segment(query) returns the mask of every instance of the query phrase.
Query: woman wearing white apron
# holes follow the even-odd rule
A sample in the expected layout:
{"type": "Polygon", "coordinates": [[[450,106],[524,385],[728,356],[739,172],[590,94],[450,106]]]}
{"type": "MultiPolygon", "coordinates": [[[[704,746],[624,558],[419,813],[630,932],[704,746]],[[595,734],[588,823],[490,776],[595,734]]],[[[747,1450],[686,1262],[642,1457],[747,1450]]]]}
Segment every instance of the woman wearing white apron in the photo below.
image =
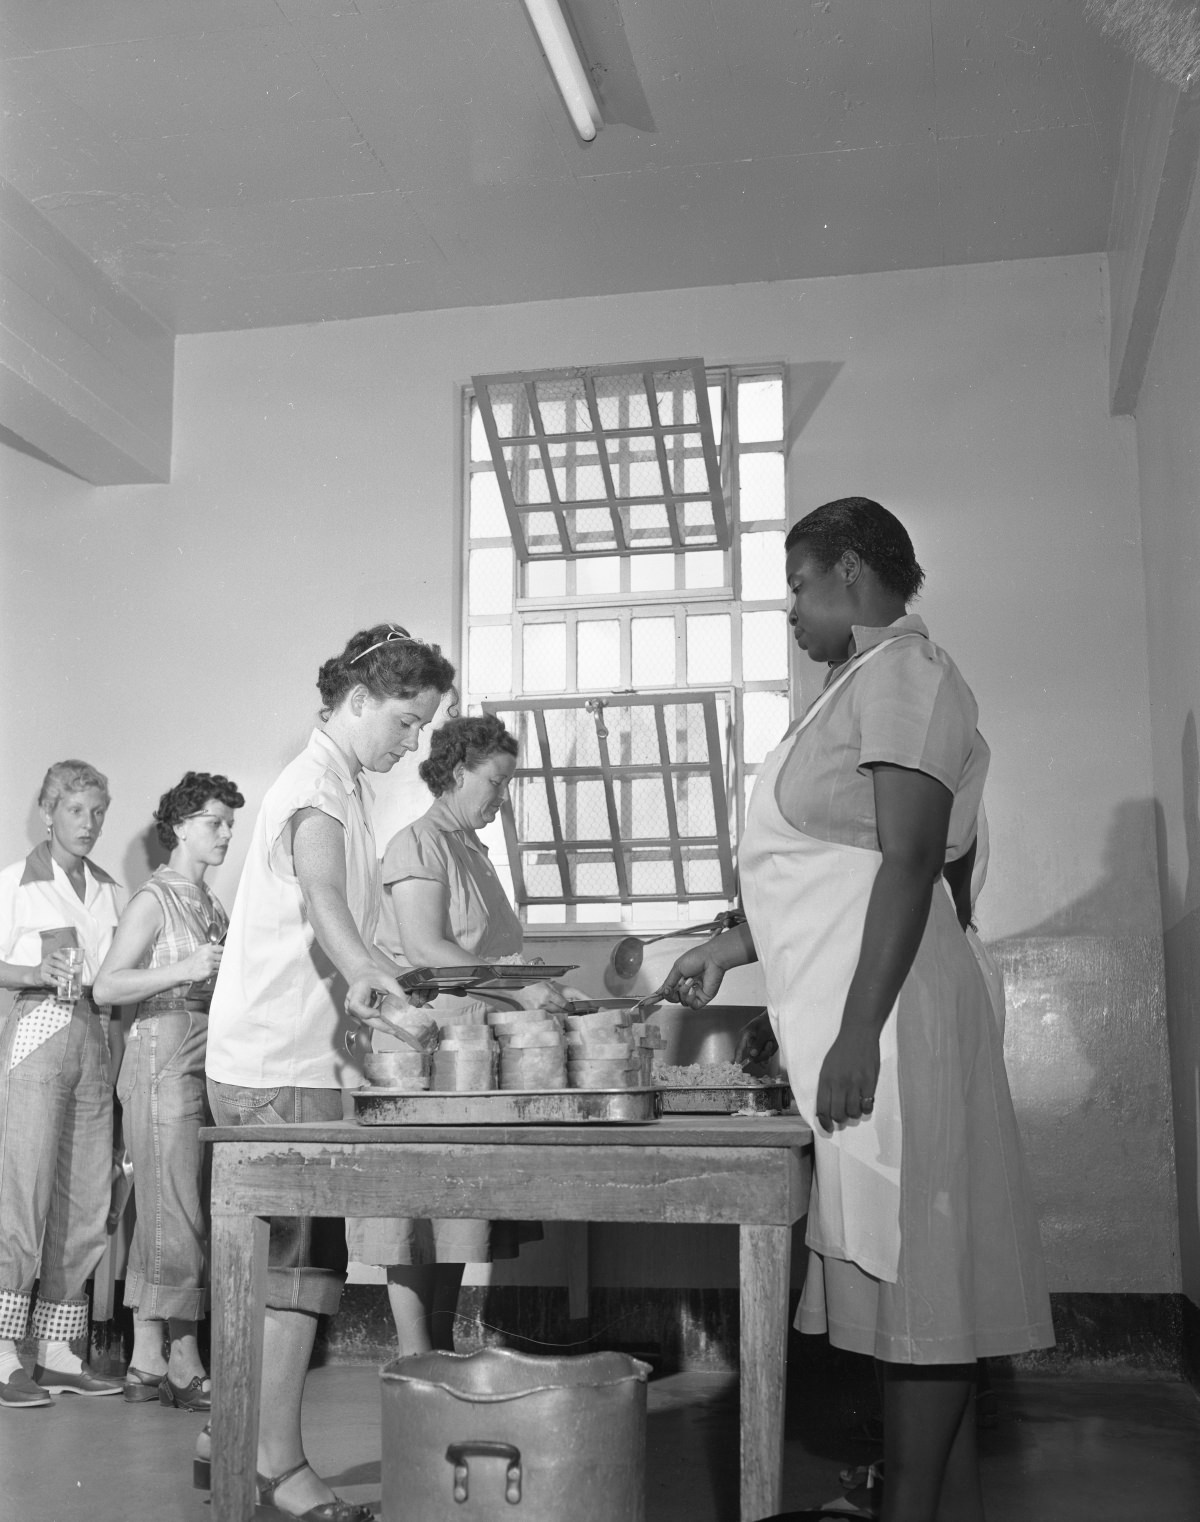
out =
{"type": "Polygon", "coordinates": [[[739,858],[747,923],[679,958],[666,986],[693,1007],[712,999],[727,968],[757,958],[763,963],[769,1011],[800,1111],[815,1129],[815,1169],[807,1236],[810,1258],[798,1324],[879,1361],[884,1377],[886,1483],[882,1522],[981,1522],[983,1514],[974,1441],[973,1385],[976,1359],[1053,1343],[1044,1273],[997,1030],[984,982],[940,873],[972,845],[988,760],[973,696],[950,659],[905,610],[924,579],[903,526],[875,502],[850,497],[819,508],[790,530],[786,544],[792,627],[801,650],[832,667],[825,691],[769,757],[756,783],[739,858]]]}

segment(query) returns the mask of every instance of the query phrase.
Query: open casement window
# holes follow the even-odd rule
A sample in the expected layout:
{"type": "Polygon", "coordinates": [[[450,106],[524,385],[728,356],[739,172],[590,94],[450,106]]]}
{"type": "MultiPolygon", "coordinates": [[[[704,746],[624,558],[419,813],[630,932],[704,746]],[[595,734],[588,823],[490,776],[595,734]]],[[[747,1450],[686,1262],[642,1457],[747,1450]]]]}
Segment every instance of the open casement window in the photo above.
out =
{"type": "MultiPolygon", "coordinates": [[[[710,366],[703,378],[729,528],[729,545],[665,542],[655,549],[618,550],[607,506],[608,551],[564,552],[518,556],[485,422],[485,403],[469,390],[464,395],[464,712],[494,709],[510,724],[534,725],[521,739],[527,757],[539,710],[548,725],[567,722],[554,714],[602,701],[613,733],[615,709],[633,695],[687,704],[708,693],[716,704],[722,745],[725,809],[722,827],[736,844],[755,774],[790,722],[789,641],[783,546],[786,528],[784,375],[781,365],[710,366]]],[[[645,777],[625,805],[630,829],[648,834],[631,901],[621,899],[607,817],[588,839],[601,839],[608,851],[610,896],[574,882],[565,897],[560,858],[539,847],[538,869],[552,865],[552,874],[524,880],[516,837],[549,843],[554,832],[530,833],[518,822],[511,842],[498,820],[484,832],[498,873],[530,927],[626,926],[659,929],[710,918],[733,905],[719,872],[710,898],[695,897],[699,876],[688,879],[687,861],[719,863],[719,848],[697,844],[678,860],[684,877],[682,894],[670,847],[655,844],[671,834],[668,820],[642,814],[645,777]],[[659,898],[638,896],[651,862],[666,879],[659,898]]],[[[527,408],[539,377],[531,374],[504,383],[518,386],[527,408]]],[[[655,366],[632,366],[621,373],[655,374],[655,366]]],[[[585,855],[583,881],[598,882],[585,855]]],[[[657,751],[645,764],[662,763],[657,751]]]]}
{"type": "Polygon", "coordinates": [[[728,808],[730,692],[699,692],[485,702],[484,710],[502,717],[519,742],[517,769],[502,813],[515,899],[519,905],[600,905],[729,901],[736,894],[728,808]]]}
{"type": "Polygon", "coordinates": [[[542,556],[638,555],[674,548],[729,548],[730,528],[703,362],[695,358],[666,361],[473,377],[475,393],[516,557],[523,562],[542,556]]]}

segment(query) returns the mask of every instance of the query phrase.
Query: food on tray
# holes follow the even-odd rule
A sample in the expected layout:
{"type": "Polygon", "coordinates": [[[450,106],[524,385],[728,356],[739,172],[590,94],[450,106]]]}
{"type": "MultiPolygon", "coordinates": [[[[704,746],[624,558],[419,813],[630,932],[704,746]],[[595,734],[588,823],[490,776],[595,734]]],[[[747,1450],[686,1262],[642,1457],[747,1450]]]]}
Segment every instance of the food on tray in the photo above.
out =
{"type": "Polygon", "coordinates": [[[671,1088],[702,1088],[757,1087],[770,1083],[771,1079],[754,1077],[734,1062],[677,1065],[662,1064],[654,1068],[655,1086],[671,1088]]]}

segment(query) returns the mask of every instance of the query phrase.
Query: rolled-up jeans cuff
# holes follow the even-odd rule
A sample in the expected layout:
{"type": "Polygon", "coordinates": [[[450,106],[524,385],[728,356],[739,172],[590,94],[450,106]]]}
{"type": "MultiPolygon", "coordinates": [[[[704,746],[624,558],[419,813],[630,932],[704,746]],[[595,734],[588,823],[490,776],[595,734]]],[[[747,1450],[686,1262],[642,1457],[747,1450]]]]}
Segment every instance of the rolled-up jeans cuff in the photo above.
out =
{"type": "Polygon", "coordinates": [[[18,1341],[25,1338],[28,1328],[31,1294],[27,1292],[0,1290],[0,1338],[7,1340],[18,1341]]]}
{"type": "Polygon", "coordinates": [[[289,1269],[268,1269],[265,1302],[267,1308],[303,1312],[311,1314],[334,1315],[339,1308],[346,1275],[327,1270],[306,1267],[289,1269]]]}
{"type": "Polygon", "coordinates": [[[208,1289],[201,1287],[176,1287],[152,1284],[142,1278],[134,1284],[126,1283],[125,1304],[136,1309],[140,1320],[166,1320],[175,1319],[197,1321],[206,1318],[209,1296],[208,1289]]]}
{"type": "Polygon", "coordinates": [[[57,1301],[44,1300],[39,1296],[33,1307],[30,1325],[31,1334],[40,1339],[58,1342],[68,1342],[88,1335],[89,1301],[85,1298],[57,1301]]]}

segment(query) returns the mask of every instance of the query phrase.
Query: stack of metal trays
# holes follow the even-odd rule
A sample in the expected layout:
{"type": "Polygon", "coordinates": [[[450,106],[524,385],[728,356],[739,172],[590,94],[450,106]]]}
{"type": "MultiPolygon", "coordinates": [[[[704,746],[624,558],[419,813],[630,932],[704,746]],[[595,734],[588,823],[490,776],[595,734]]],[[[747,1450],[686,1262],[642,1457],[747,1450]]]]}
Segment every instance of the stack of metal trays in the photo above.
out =
{"type": "Polygon", "coordinates": [[[415,1093],[369,1087],[353,1092],[355,1119],[361,1125],[394,1126],[568,1124],[593,1123],[647,1124],[657,1119],[656,1091],[652,1088],[606,1090],[494,1090],[490,1092],[454,1093],[433,1092],[415,1093]]]}

